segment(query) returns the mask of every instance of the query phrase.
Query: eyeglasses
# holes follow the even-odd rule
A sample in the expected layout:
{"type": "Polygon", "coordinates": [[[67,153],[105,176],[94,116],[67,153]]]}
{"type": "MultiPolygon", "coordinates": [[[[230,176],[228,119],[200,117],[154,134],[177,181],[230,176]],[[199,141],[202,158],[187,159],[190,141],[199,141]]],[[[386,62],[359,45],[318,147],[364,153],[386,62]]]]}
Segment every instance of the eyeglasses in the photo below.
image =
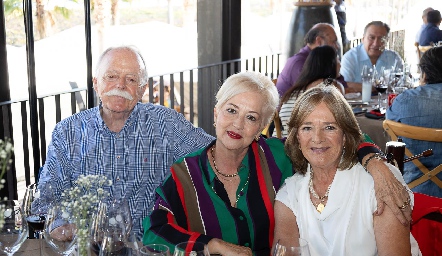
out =
{"type": "Polygon", "coordinates": [[[370,34],[367,38],[367,40],[371,43],[375,41],[376,39],[380,40],[381,44],[385,45],[388,41],[388,36],[382,36],[378,37],[371,35],[370,34]]]}
{"type": "MultiPolygon", "coordinates": [[[[139,86],[141,85],[139,76],[137,75],[132,74],[128,74],[124,76],[125,84],[125,85],[135,87],[135,86],[139,86]]],[[[120,81],[120,74],[117,72],[105,72],[103,76],[103,80],[108,83],[114,83],[120,81]]]]}

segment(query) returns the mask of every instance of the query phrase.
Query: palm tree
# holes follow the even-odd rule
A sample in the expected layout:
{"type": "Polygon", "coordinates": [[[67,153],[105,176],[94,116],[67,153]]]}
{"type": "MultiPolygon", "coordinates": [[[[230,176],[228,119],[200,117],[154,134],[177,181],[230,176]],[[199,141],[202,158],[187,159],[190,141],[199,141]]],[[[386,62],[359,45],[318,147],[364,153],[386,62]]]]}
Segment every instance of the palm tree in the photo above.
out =
{"type": "MultiPolygon", "coordinates": [[[[44,39],[47,35],[48,27],[55,26],[55,18],[54,20],[55,13],[62,14],[64,18],[68,18],[71,13],[69,9],[63,6],[55,4],[52,10],[47,10],[47,4],[49,0],[35,0],[35,5],[36,25],[37,31],[40,39],[44,39]]],[[[18,16],[23,15],[22,5],[23,1],[21,0],[3,0],[5,15],[7,17],[18,16]]],[[[64,0],[70,2],[78,3],[78,0],[64,0]]]]}

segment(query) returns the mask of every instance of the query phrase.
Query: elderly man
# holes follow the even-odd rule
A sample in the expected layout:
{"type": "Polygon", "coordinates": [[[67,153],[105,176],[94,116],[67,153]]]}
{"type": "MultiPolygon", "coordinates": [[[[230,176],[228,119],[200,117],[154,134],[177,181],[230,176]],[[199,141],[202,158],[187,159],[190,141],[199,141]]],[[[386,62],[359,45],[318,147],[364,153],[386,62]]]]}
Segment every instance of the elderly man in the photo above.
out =
{"type": "Polygon", "coordinates": [[[97,174],[104,175],[113,181],[113,186],[109,188],[111,196],[124,198],[128,200],[132,216],[134,233],[141,238],[142,232],[142,220],[150,211],[150,206],[154,201],[154,191],[161,183],[169,171],[170,166],[181,157],[206,145],[212,141],[213,137],[207,134],[201,128],[196,128],[181,115],[174,110],[157,105],[139,103],[147,84],[147,74],[144,60],[138,51],[130,47],[120,47],[107,49],[99,59],[93,80],[94,88],[101,100],[100,106],[76,114],[58,123],[53,131],[52,140],[48,148],[47,159],[40,176],[39,187],[43,187],[45,183],[51,182],[56,189],[55,193],[58,197],[64,189],[69,188],[79,175],[97,174]]]}
{"type": "MultiPolygon", "coordinates": [[[[305,45],[298,53],[287,59],[287,61],[282,71],[278,77],[276,86],[278,90],[279,95],[282,97],[289,88],[291,88],[298,78],[304,64],[310,52],[315,48],[319,46],[326,45],[331,46],[337,50],[339,49],[338,39],[333,27],[333,26],[327,23],[318,23],[313,26],[307,33],[304,38],[305,45]]],[[[347,88],[347,86],[342,76],[337,79],[347,88]]]]}
{"type": "Polygon", "coordinates": [[[372,21],[366,25],[361,44],[351,49],[347,52],[344,55],[341,62],[341,73],[344,77],[349,87],[354,89],[356,91],[361,92],[362,88],[362,82],[361,73],[363,65],[371,66],[375,65],[378,72],[384,67],[389,69],[394,66],[401,69],[403,68],[403,61],[399,55],[394,51],[385,49],[385,45],[388,39],[388,34],[390,30],[389,26],[385,23],[381,21],[372,21]]]}

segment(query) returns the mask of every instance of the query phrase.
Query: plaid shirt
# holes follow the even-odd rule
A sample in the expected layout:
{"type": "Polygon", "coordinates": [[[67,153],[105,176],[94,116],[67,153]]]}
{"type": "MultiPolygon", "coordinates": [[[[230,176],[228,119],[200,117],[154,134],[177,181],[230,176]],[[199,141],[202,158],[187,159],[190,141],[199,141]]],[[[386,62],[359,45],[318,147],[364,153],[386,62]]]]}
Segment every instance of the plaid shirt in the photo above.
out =
{"type": "Polygon", "coordinates": [[[59,197],[62,191],[70,187],[79,175],[97,174],[106,176],[113,181],[113,185],[107,188],[113,197],[128,199],[133,221],[133,232],[138,236],[142,236],[142,220],[149,214],[154,202],[155,190],[169,173],[170,166],[181,157],[209,144],[214,138],[206,133],[200,128],[196,128],[181,115],[174,110],[157,105],[138,103],[132,112],[121,131],[117,133],[110,131],[102,119],[99,110],[101,106],[78,113],[58,123],[53,131],[52,140],[48,147],[47,160],[40,175],[39,186],[43,186],[46,182],[51,182],[55,188],[54,194],[59,197]]]}

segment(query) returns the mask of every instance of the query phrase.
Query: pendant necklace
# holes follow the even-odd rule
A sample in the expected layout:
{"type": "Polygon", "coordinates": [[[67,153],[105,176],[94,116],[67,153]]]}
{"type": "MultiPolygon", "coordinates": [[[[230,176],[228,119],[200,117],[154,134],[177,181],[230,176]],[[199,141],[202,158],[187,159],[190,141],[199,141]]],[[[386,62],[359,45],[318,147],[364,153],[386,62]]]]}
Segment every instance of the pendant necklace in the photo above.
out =
{"type": "MultiPolygon", "coordinates": [[[[249,182],[250,177],[250,173],[249,171],[247,179],[244,185],[239,192],[236,197],[236,199],[233,207],[236,207],[237,205],[238,200],[239,202],[240,197],[244,195],[244,194],[243,190],[245,189],[249,182]]],[[[213,191],[216,195],[218,195],[215,189],[214,188],[213,184],[212,183],[211,187],[213,191]]],[[[217,177],[216,179],[218,179],[217,177]]]]}
{"type": "Polygon", "coordinates": [[[236,173],[232,174],[225,174],[219,171],[216,164],[214,154],[215,144],[211,149],[211,157],[213,162],[214,168],[216,172],[217,173],[222,176],[226,178],[232,178],[237,176],[238,174],[238,170],[236,173]]]}
{"type": "MultiPolygon", "coordinates": [[[[214,168],[216,172],[217,173],[223,177],[220,177],[228,181],[232,181],[234,179],[229,179],[227,178],[232,178],[238,176],[238,170],[236,173],[232,174],[225,174],[219,171],[216,165],[214,154],[215,144],[211,149],[211,156],[214,168]]],[[[244,185],[240,190],[236,197],[236,199],[233,207],[236,207],[237,205],[238,200],[239,202],[240,197],[244,195],[244,192],[243,192],[247,185],[248,185],[250,177],[250,170],[247,177],[247,179],[244,185]]],[[[211,187],[214,193],[217,195],[217,194],[213,186],[213,184],[211,187]]],[[[214,177],[217,178],[218,180],[218,177],[214,177]]]]}
{"type": "Polygon", "coordinates": [[[329,192],[331,187],[332,183],[329,185],[324,196],[322,196],[320,197],[316,192],[313,187],[313,180],[312,182],[313,176],[313,170],[311,170],[311,174],[309,182],[309,190],[313,197],[320,200],[321,201],[317,204],[313,203],[315,206],[317,211],[321,214],[325,207],[325,200],[328,199],[329,192]]]}

